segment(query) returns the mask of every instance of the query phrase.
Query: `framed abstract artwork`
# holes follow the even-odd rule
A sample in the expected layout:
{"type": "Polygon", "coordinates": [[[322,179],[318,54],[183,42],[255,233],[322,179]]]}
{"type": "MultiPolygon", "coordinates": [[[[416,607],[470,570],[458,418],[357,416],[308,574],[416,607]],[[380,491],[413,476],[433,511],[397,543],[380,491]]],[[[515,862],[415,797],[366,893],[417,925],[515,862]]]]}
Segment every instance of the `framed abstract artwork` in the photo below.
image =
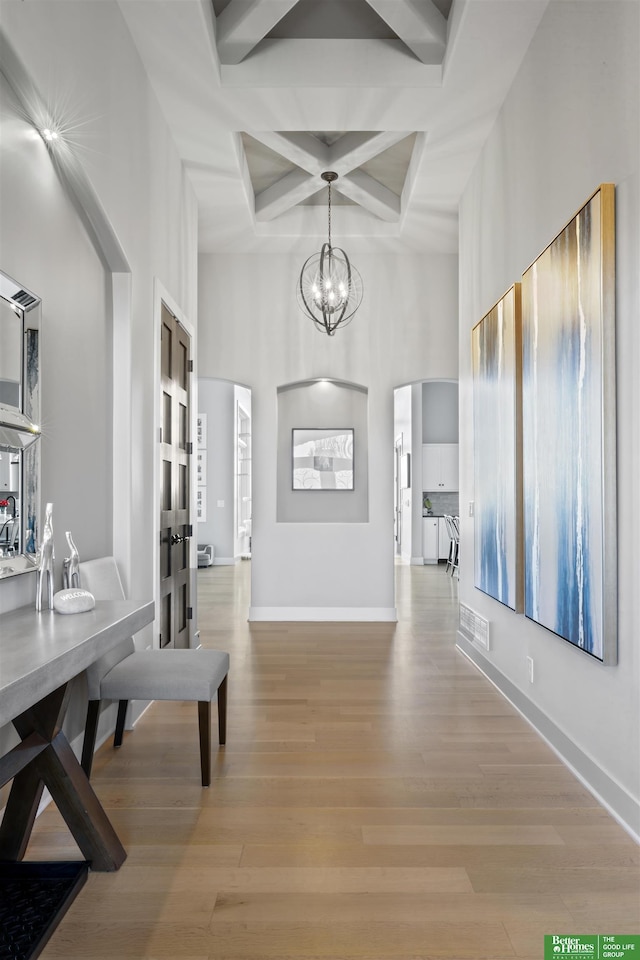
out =
{"type": "Polygon", "coordinates": [[[523,455],[525,615],[601,662],[616,663],[617,651],[615,319],[615,200],[613,184],[603,184],[598,189],[522,276],[523,360],[523,455]]]}
{"type": "Polygon", "coordinates": [[[472,330],[475,502],[474,506],[475,530],[474,582],[478,589],[518,612],[523,612],[522,516],[521,381],[521,286],[516,282],[472,330]]]}
{"type": "Polygon", "coordinates": [[[354,428],[293,428],[292,433],[292,490],[354,491],[354,428]]]}
{"type": "Polygon", "coordinates": [[[197,448],[202,449],[207,447],[207,414],[203,413],[197,414],[196,428],[197,448]]]}

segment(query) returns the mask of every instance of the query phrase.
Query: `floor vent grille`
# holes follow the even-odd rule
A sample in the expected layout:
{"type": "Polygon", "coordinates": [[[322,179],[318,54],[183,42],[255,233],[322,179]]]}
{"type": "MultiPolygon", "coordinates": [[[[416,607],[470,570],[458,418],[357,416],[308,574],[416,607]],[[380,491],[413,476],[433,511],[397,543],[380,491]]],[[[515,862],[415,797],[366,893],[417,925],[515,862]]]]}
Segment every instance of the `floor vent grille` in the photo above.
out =
{"type": "Polygon", "coordinates": [[[460,603],[459,608],[459,617],[460,629],[474,641],[487,650],[490,650],[489,631],[489,621],[487,620],[465,604],[460,603]]]}

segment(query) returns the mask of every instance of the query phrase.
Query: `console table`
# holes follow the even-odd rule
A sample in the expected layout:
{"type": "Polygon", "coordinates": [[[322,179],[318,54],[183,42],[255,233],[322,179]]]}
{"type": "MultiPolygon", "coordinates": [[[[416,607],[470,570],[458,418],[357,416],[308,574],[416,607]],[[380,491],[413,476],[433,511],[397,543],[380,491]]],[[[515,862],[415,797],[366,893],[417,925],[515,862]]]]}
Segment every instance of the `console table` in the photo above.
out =
{"type": "Polygon", "coordinates": [[[21,739],[20,743],[0,759],[0,786],[13,781],[0,829],[0,861],[20,861],[25,854],[43,790],[46,786],[91,868],[100,871],[117,871],[127,855],[61,729],[68,701],[70,680],[80,673],[104,652],[138,631],[154,619],[154,602],[98,601],[94,610],[82,614],[61,615],[49,610],[39,612],[25,607],[0,616],[0,726],[11,721],[21,739]]]}

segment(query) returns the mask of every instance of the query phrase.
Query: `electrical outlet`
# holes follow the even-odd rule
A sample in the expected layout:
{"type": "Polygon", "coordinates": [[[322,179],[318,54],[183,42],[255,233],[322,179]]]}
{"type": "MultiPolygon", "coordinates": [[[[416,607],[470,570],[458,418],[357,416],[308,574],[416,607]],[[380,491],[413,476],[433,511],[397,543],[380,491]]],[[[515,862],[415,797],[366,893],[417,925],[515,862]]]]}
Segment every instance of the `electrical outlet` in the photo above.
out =
{"type": "Polygon", "coordinates": [[[526,660],[527,660],[528,676],[530,684],[534,682],[534,661],[532,657],[527,656],[526,660]]]}
{"type": "Polygon", "coordinates": [[[223,500],[218,500],[217,503],[217,507],[220,508],[224,508],[225,504],[225,501],[223,500]]]}

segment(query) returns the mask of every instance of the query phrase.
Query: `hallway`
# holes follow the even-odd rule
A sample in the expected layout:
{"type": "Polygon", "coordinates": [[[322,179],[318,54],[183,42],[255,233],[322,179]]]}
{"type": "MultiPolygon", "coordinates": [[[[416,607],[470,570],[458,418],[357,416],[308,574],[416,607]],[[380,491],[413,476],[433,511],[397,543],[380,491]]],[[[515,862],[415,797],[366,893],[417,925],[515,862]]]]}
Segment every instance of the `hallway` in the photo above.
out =
{"type": "MultiPolygon", "coordinates": [[[[198,572],[201,643],[230,651],[228,744],[215,758],[212,788],[200,788],[196,710],[193,704],[155,703],[117,753],[106,744],[95,757],[93,784],[129,854],[116,874],[92,874],[42,956],[70,960],[132,958],[187,960],[301,960],[305,958],[379,960],[543,958],[543,934],[640,933],[640,860],[638,848],[515,711],[455,648],[457,585],[440,567],[396,566],[399,624],[248,623],[250,563],[213,567],[198,572]]],[[[38,820],[28,858],[72,858],[78,855],[56,810],[49,808],[38,820]]]]}

